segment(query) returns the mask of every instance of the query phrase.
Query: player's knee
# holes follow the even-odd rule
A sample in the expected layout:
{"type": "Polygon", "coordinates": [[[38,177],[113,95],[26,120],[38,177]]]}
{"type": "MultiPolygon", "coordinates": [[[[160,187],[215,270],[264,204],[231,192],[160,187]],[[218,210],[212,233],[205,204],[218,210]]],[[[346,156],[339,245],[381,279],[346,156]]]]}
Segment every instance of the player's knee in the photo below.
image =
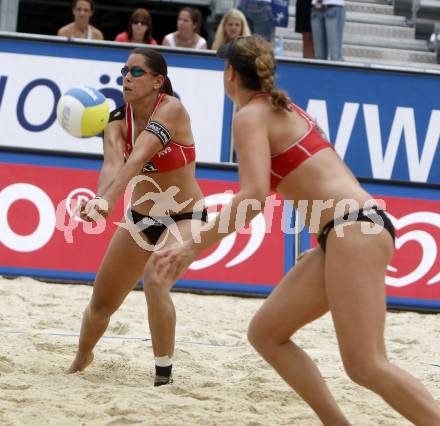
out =
{"type": "Polygon", "coordinates": [[[350,356],[344,356],[343,361],[344,367],[347,374],[353,382],[370,389],[375,387],[376,382],[383,379],[383,362],[382,362],[374,357],[369,357],[365,355],[352,355],[350,356]]]}
{"type": "Polygon", "coordinates": [[[249,341],[256,350],[261,353],[267,350],[271,350],[274,346],[282,345],[289,341],[292,335],[285,331],[279,329],[277,325],[272,323],[268,317],[258,312],[251,321],[248,328],[247,336],[249,341]]]}
{"type": "Polygon", "coordinates": [[[114,305],[107,302],[94,299],[92,300],[86,309],[86,313],[90,319],[95,320],[104,320],[109,318],[114,313],[117,308],[114,307],[114,305]]]}
{"type": "Polygon", "coordinates": [[[255,317],[251,320],[251,321],[248,327],[247,334],[247,335],[248,340],[255,349],[258,344],[259,336],[258,329],[258,325],[256,324],[255,317]]]}
{"type": "Polygon", "coordinates": [[[167,286],[167,283],[161,280],[160,281],[150,277],[144,277],[144,282],[143,284],[144,292],[147,298],[153,298],[157,295],[162,293],[167,286]]]}
{"type": "Polygon", "coordinates": [[[265,347],[271,342],[271,338],[270,333],[263,321],[262,322],[258,316],[255,316],[251,321],[248,327],[247,337],[252,346],[259,352],[264,351],[265,347]]]}

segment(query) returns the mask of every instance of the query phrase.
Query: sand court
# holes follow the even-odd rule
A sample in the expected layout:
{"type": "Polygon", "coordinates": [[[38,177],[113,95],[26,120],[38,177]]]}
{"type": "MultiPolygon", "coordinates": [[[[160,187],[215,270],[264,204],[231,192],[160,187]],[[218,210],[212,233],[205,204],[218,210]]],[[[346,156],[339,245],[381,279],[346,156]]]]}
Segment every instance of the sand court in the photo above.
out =
{"type": "MultiPolygon", "coordinates": [[[[264,299],[180,293],[172,293],[177,312],[176,350],[174,358],[174,385],[153,388],[153,357],[147,322],[146,303],[142,292],[136,291],[130,293],[119,311],[115,314],[105,335],[95,348],[95,360],[86,371],[72,375],[63,374],[75,354],[82,312],[91,294],[91,286],[48,284],[26,278],[0,279],[0,425],[161,425],[298,425],[311,426],[320,424],[313,412],[306,405],[255,352],[246,339],[247,324],[264,299]]],[[[297,334],[296,342],[314,358],[345,413],[354,425],[410,425],[389,408],[379,397],[352,383],[345,374],[339,355],[330,315],[325,316],[297,334]]],[[[436,399],[440,401],[440,340],[439,315],[408,313],[389,313],[387,319],[387,341],[390,359],[421,379],[436,399]]]]}

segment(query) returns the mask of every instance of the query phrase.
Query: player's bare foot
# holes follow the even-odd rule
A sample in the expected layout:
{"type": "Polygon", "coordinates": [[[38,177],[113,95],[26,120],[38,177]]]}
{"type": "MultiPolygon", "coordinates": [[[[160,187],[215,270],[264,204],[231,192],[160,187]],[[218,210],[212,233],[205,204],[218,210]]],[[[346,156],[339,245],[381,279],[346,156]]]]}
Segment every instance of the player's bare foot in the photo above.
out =
{"type": "Polygon", "coordinates": [[[81,358],[77,356],[75,358],[71,365],[67,371],[68,374],[76,373],[77,372],[82,371],[87,368],[89,364],[93,361],[94,357],[94,353],[90,353],[86,358],[81,358]]]}

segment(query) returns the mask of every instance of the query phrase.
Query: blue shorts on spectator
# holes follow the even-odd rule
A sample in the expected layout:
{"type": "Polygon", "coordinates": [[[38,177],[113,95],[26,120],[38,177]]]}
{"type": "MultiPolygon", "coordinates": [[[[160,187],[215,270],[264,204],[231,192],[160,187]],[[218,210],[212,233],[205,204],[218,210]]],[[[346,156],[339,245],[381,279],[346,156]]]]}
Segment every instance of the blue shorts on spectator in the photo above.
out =
{"type": "Polygon", "coordinates": [[[312,0],[311,24],[315,54],[316,59],[320,59],[338,61],[343,61],[343,56],[342,48],[343,42],[343,34],[345,22],[345,13],[344,0],[312,0]]]}
{"type": "Polygon", "coordinates": [[[238,8],[244,13],[248,22],[250,29],[253,34],[258,34],[270,42],[272,42],[274,37],[275,24],[274,23],[272,12],[271,0],[240,0],[238,8]]]}

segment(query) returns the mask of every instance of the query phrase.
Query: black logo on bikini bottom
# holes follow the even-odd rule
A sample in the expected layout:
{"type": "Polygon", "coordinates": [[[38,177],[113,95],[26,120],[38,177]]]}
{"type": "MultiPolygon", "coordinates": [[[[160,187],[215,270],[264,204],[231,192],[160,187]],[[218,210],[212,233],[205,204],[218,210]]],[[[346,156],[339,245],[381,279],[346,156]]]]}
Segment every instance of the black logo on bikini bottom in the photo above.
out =
{"type": "Polygon", "coordinates": [[[145,164],[142,171],[145,173],[152,172],[157,172],[158,170],[154,163],[153,162],[149,162],[145,164]]]}

